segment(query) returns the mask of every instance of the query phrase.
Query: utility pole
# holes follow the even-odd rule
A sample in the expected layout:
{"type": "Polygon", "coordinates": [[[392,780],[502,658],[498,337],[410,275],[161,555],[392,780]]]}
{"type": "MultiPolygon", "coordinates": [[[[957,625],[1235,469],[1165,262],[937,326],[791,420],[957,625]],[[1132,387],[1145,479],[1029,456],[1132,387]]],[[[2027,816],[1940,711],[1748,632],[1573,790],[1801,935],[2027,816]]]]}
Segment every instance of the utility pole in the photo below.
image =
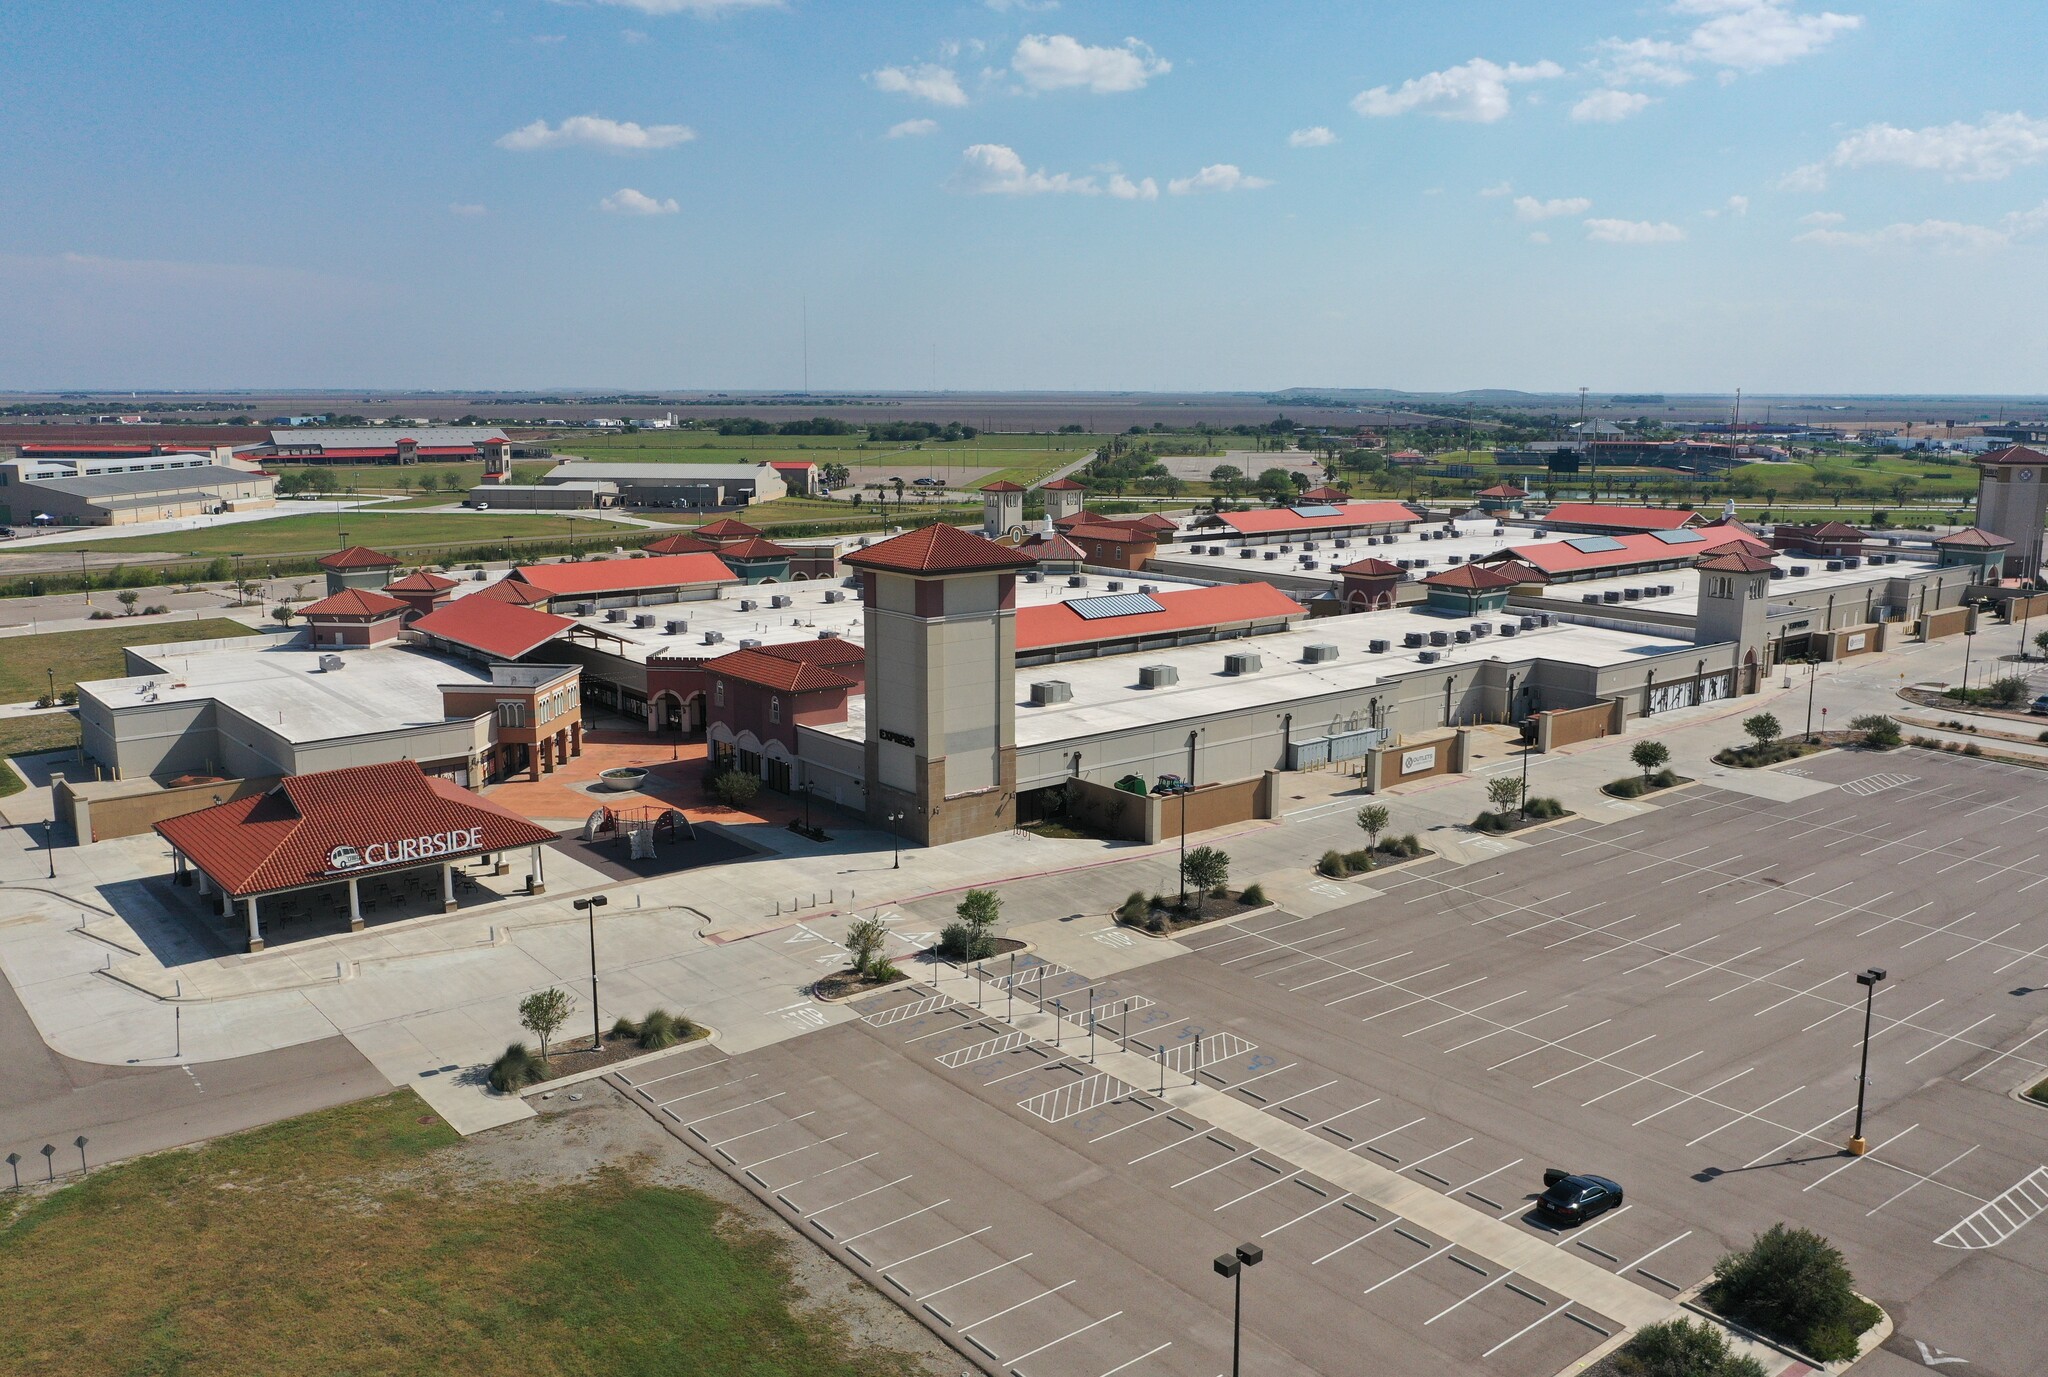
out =
{"type": "Polygon", "coordinates": [[[1866,988],[1866,1016],[1862,1047],[1855,1126],[1846,1150],[1852,1155],[1861,1156],[1868,1150],[1863,1134],[1863,1127],[1868,1068],[1868,1048],[1870,1037],[1875,988],[1886,978],[1888,972],[1879,968],[1870,968],[1854,977],[1858,983],[1866,988]]]}
{"type": "Polygon", "coordinates": [[[1198,730],[1189,732],[1188,743],[1188,773],[1180,792],[1180,839],[1179,846],[1180,908],[1184,911],[1187,905],[1187,883],[1185,865],[1187,854],[1187,801],[1194,784],[1198,730]]]}

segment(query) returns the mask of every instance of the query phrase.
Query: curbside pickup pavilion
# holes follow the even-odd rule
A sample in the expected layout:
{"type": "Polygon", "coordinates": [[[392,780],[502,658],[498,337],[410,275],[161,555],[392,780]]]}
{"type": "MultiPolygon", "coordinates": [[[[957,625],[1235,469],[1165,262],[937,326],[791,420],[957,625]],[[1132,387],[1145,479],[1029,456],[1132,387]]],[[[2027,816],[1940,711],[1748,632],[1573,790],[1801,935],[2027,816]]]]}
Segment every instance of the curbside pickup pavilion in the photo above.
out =
{"type": "Polygon", "coordinates": [[[218,913],[231,923],[244,910],[249,952],[264,949],[263,906],[292,918],[329,916],[354,931],[364,927],[363,909],[399,885],[430,895],[425,878],[437,872],[442,912],[457,908],[457,865],[522,847],[530,849],[529,893],[544,892],[543,849],[557,834],[454,783],[424,774],[416,761],[404,760],[288,777],[266,791],[158,822],[153,829],[171,845],[176,884],[196,883],[201,896],[218,895],[218,913]]]}

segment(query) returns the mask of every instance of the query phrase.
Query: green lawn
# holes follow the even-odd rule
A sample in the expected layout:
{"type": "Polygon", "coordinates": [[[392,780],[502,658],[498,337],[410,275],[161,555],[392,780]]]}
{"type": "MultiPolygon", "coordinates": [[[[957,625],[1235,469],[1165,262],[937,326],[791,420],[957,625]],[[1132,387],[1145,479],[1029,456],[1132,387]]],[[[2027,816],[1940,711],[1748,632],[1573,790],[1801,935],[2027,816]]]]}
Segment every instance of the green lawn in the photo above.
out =
{"type": "Polygon", "coordinates": [[[0,1327],[0,1369],[20,1377],[265,1374],[269,1377],[372,1377],[377,1374],[515,1373],[525,1377],[899,1377],[920,1370],[909,1355],[856,1346],[835,1323],[795,1308],[782,1240],[737,1224],[716,1201],[684,1190],[650,1185],[629,1169],[607,1168],[586,1183],[542,1188],[479,1183],[457,1165],[459,1139],[408,1090],[95,1173],[80,1184],[0,1213],[0,1292],[9,1297],[9,1324],[0,1327]]]}
{"type": "MultiPolygon", "coordinates": [[[[20,702],[38,698],[49,690],[49,670],[55,670],[55,686],[60,693],[80,681],[118,677],[124,673],[122,647],[254,635],[254,631],[238,622],[218,618],[189,621],[117,623],[108,627],[0,639],[0,702],[20,702]]],[[[94,598],[111,602],[114,594],[100,591],[94,598]]],[[[15,747],[7,754],[38,747],[15,747]]],[[[76,740],[75,722],[68,742],[76,740]]],[[[15,719],[0,719],[2,725],[15,719]]]]}
{"type": "Polygon", "coordinates": [[[345,532],[349,543],[394,552],[412,546],[452,543],[486,544],[498,540],[523,537],[558,538],[594,536],[602,532],[627,533],[640,529],[613,522],[537,514],[477,514],[357,511],[334,514],[305,514],[176,533],[113,538],[67,545],[63,549],[99,552],[162,551],[181,556],[268,556],[327,553],[338,547],[338,532],[345,532]]]}

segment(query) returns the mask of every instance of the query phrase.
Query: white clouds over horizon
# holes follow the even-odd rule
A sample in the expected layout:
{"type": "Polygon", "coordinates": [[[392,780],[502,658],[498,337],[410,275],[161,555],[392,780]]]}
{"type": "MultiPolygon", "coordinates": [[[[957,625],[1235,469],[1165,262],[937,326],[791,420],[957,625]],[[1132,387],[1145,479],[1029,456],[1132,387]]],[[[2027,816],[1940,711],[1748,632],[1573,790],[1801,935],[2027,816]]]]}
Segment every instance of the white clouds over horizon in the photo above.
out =
{"type": "Polygon", "coordinates": [[[885,136],[890,139],[925,136],[937,132],[939,128],[937,121],[927,118],[918,118],[899,122],[888,129],[885,136]]]}
{"type": "Polygon", "coordinates": [[[2048,231],[2048,200],[2028,210],[2008,213],[1994,226],[1934,218],[1913,222],[1894,222],[1869,231],[1835,229],[1845,218],[1834,213],[1816,213],[1802,218],[1800,223],[1814,226],[1794,237],[1792,242],[1828,248],[1869,250],[1922,248],[1955,253],[1996,251],[2048,231]]]}
{"type": "Polygon", "coordinates": [[[2017,169],[2048,159],[2048,119],[2035,119],[2016,111],[1986,114],[1978,123],[1959,121],[1912,130],[1884,123],[1870,124],[1840,140],[1824,160],[1796,167],[1778,180],[1781,189],[1812,192],[1827,189],[1831,170],[1882,167],[1937,173],[1952,181],[2001,181],[2017,169]]]}
{"type": "MultiPolygon", "coordinates": [[[[963,151],[961,165],[950,182],[954,189],[971,194],[1015,196],[1056,195],[1104,196],[1126,201],[1156,201],[1160,195],[1159,183],[1153,177],[1133,178],[1114,167],[1100,173],[1075,174],[1030,167],[1014,149],[1004,144],[974,144],[963,151]]],[[[1272,185],[1269,179],[1246,174],[1233,163],[1207,164],[1192,176],[1169,180],[1166,190],[1174,196],[1254,190],[1272,185]]]]}
{"type": "Polygon", "coordinates": [[[1626,245],[1651,245],[1681,242],[1686,238],[1685,232],[1677,225],[1667,222],[1632,221],[1607,218],[1595,218],[1584,221],[1588,240],[1595,242],[1626,245]]]}
{"type": "Polygon", "coordinates": [[[1516,219],[1525,222],[1531,222],[1569,215],[1581,215],[1592,207],[1592,200],[1583,197],[1557,198],[1542,200],[1529,196],[1520,196],[1513,200],[1512,205],[1516,219]]]}
{"type": "Polygon", "coordinates": [[[959,107],[967,104],[967,97],[954,70],[937,63],[882,67],[868,74],[868,79],[879,91],[906,95],[946,107],[959,107]]]}
{"type": "Polygon", "coordinates": [[[1037,93],[1081,88],[1097,95],[1141,90],[1152,78],[1172,71],[1171,63],[1157,56],[1149,46],[1135,38],[1127,38],[1118,46],[1090,46],[1066,34],[1028,35],[1019,40],[1009,67],[1026,88],[1037,93]]]}
{"type": "Polygon", "coordinates": [[[1169,180],[1168,187],[1169,194],[1180,195],[1262,189],[1271,185],[1271,180],[1245,174],[1234,164],[1220,163],[1205,166],[1191,177],[1169,180]]]}
{"type": "Polygon", "coordinates": [[[608,213],[638,216],[649,216],[679,213],[679,203],[672,198],[658,199],[631,188],[622,188],[616,192],[603,198],[598,207],[608,213]]]}
{"type": "Polygon", "coordinates": [[[1612,38],[1599,43],[1594,68],[1613,84],[1649,82],[1673,87],[1693,80],[1695,66],[1719,68],[1725,80],[1785,65],[1820,51],[1841,35],[1862,28],[1863,17],[1832,12],[1796,13],[1793,0],[1675,0],[1666,8],[1675,15],[1705,17],[1681,38],[1612,38]]]}
{"type": "Polygon", "coordinates": [[[512,151],[539,151],[570,147],[586,147],[617,153],[657,150],[677,146],[697,138],[693,129],[680,123],[645,126],[629,121],[617,121],[593,115],[569,117],[554,127],[541,118],[496,139],[496,146],[512,151]]]}
{"type": "Polygon", "coordinates": [[[782,0],[595,0],[596,3],[632,9],[651,16],[664,16],[687,14],[702,18],[715,18],[747,10],[782,7],[782,0]]]}
{"type": "Polygon", "coordinates": [[[1327,146],[1337,142],[1337,138],[1331,130],[1323,125],[1293,130],[1288,136],[1287,145],[1291,148],[1310,148],[1327,146]]]}
{"type": "Polygon", "coordinates": [[[1512,109],[1511,85],[1563,77],[1565,69],[1547,58],[1532,64],[1499,64],[1481,57],[1465,63],[1406,80],[1397,88],[1379,86],[1360,93],[1352,100],[1352,108],[1365,117],[1389,117],[1418,112],[1446,119],[1489,124],[1505,117],[1512,109]]]}
{"type": "Polygon", "coordinates": [[[1610,123],[1622,121],[1642,111],[1653,101],[1647,94],[1615,89],[1608,89],[1591,93],[1583,97],[1572,106],[1570,116],[1574,121],[1583,122],[1610,123]]]}

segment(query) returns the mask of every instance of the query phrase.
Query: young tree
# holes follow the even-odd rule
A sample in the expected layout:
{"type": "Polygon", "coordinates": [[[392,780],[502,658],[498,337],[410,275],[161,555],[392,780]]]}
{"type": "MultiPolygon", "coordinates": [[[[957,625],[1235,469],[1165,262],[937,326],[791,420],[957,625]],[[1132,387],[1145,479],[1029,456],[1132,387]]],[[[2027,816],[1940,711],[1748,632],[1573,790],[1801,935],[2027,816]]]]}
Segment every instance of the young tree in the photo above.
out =
{"type": "Polygon", "coordinates": [[[1002,898],[995,890],[970,888],[956,907],[956,916],[978,933],[990,932],[1001,916],[1002,898]]]}
{"type": "Polygon", "coordinates": [[[1779,721],[1772,713],[1760,713],[1744,719],[1742,729],[1752,740],[1759,749],[1768,746],[1781,735],[1781,727],[1779,721]]]}
{"type": "Polygon", "coordinates": [[[1505,814],[1515,809],[1521,798],[1523,786],[1520,778],[1512,776],[1502,776],[1489,780],[1486,793],[1496,815],[1505,814]]]}
{"type": "Polygon", "coordinates": [[[2048,630],[2035,635],[2033,639],[2033,645],[2042,652],[2044,656],[2048,656],[2048,630]]]}
{"type": "Polygon", "coordinates": [[[849,928],[845,942],[855,972],[862,977],[868,976],[874,969],[887,937],[887,929],[878,916],[856,920],[849,928]]]}
{"type": "Polygon", "coordinates": [[[1669,749],[1663,743],[1653,740],[1644,740],[1635,744],[1631,751],[1631,760],[1641,772],[1646,784],[1655,772],[1666,765],[1670,757],[1669,749]]]}
{"type": "Polygon", "coordinates": [[[1211,891],[1227,884],[1230,862],[1226,853],[1212,846],[1200,846],[1188,852],[1182,865],[1182,876],[1187,885],[1196,892],[1198,916],[1204,911],[1207,898],[1211,891]]]}
{"type": "Polygon", "coordinates": [[[294,615],[293,609],[289,605],[281,604],[274,608],[271,614],[272,618],[281,625],[289,623],[294,615]]]}
{"type": "Polygon", "coordinates": [[[550,988],[529,995],[520,1001],[519,1014],[521,1026],[535,1035],[540,1042],[543,1063],[549,1060],[548,1042],[567,1020],[572,1006],[571,995],[558,988],[550,988]]]}
{"type": "Polygon", "coordinates": [[[752,802],[759,792],[760,782],[758,778],[750,774],[735,769],[723,771],[712,779],[709,790],[719,802],[728,807],[738,809],[752,802]]]}
{"type": "Polygon", "coordinates": [[[1387,806],[1380,804],[1369,804],[1361,807],[1356,814],[1356,823],[1367,835],[1369,849],[1377,850],[1380,833],[1390,824],[1391,812],[1387,806]]]}
{"type": "Polygon", "coordinates": [[[121,591],[118,595],[118,600],[126,610],[128,615],[134,615],[136,605],[140,597],[139,593],[131,589],[121,591]]]}

